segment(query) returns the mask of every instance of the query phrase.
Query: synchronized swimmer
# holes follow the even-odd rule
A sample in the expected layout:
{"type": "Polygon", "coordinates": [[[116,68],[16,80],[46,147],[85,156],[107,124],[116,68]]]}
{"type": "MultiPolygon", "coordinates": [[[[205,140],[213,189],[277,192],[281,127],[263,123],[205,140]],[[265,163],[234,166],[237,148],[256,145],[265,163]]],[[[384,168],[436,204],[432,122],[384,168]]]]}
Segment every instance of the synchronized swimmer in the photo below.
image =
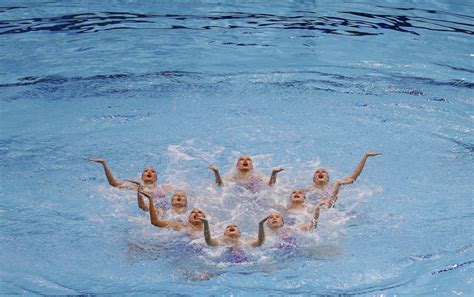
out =
{"type": "MultiPolygon", "coordinates": [[[[351,184],[358,178],[364,167],[368,157],[376,156],[382,154],[377,152],[367,152],[363,157],[352,175],[336,180],[330,185],[328,171],[322,167],[315,171],[313,177],[313,184],[302,189],[296,189],[291,193],[288,205],[282,209],[289,216],[311,216],[310,222],[289,227],[285,226],[284,216],[278,212],[272,212],[259,222],[257,239],[242,242],[240,228],[236,224],[231,224],[226,227],[221,238],[213,238],[210,231],[209,223],[203,210],[199,209],[193,209],[185,220],[188,204],[187,194],[183,191],[176,190],[174,185],[157,185],[158,176],[153,167],[149,166],[144,169],[141,176],[141,181],[134,179],[127,179],[128,183],[114,179],[104,159],[96,158],[91,158],[87,160],[101,164],[109,184],[117,188],[133,190],[137,191],[138,208],[149,212],[150,221],[152,225],[162,228],[169,228],[179,231],[183,231],[189,236],[196,238],[204,235],[204,240],[208,246],[227,246],[226,253],[230,262],[238,262],[247,261],[245,247],[261,247],[265,240],[265,221],[269,230],[269,235],[279,241],[279,247],[295,247],[295,241],[294,234],[298,232],[309,232],[317,228],[321,208],[325,209],[334,207],[338,197],[340,187],[351,184]],[[166,194],[174,191],[170,202],[166,201],[166,194]],[[310,203],[306,203],[306,192],[310,198],[310,203]],[[144,202],[144,197],[148,199],[148,204],[144,202]],[[160,218],[161,215],[170,219],[160,218]]],[[[209,169],[214,172],[216,185],[225,186],[234,183],[240,185],[252,192],[256,191],[264,185],[273,186],[276,182],[277,174],[284,170],[281,166],[273,169],[270,177],[266,178],[254,170],[251,156],[239,156],[236,165],[235,172],[223,178],[215,165],[210,165],[209,169]]]]}
{"type": "MultiPolygon", "coordinates": [[[[223,186],[228,183],[237,183],[241,185],[250,190],[254,191],[265,183],[264,181],[266,178],[259,173],[254,171],[253,162],[250,156],[243,155],[238,158],[236,165],[236,169],[237,171],[233,174],[224,177],[223,179],[216,165],[210,165],[209,169],[213,171],[215,175],[215,181],[219,186],[223,186]]],[[[276,178],[278,173],[285,169],[281,167],[278,167],[274,169],[273,168],[270,178],[268,178],[268,185],[273,186],[276,182],[276,178]]]]}
{"type": "MultiPolygon", "coordinates": [[[[114,177],[107,165],[105,159],[97,158],[88,158],[88,160],[97,163],[102,164],[106,177],[110,185],[121,189],[136,190],[142,186],[143,188],[142,191],[154,196],[158,201],[156,201],[161,209],[165,210],[169,210],[169,206],[165,200],[166,194],[174,190],[174,186],[170,185],[158,185],[157,180],[158,180],[158,176],[154,168],[151,166],[146,167],[143,171],[141,177],[141,181],[143,182],[143,186],[141,185],[140,181],[132,179],[127,179],[128,184],[123,181],[117,180],[114,177]]],[[[145,203],[141,194],[137,192],[137,197],[138,207],[144,211],[148,211],[149,207],[145,203]]]]}
{"type": "Polygon", "coordinates": [[[342,179],[335,180],[332,184],[329,184],[329,176],[327,170],[324,168],[320,168],[315,171],[313,177],[313,184],[305,188],[305,192],[309,193],[312,198],[313,196],[314,203],[317,203],[321,206],[328,208],[330,208],[334,206],[338,198],[338,194],[341,186],[352,184],[358,178],[362,171],[368,158],[374,156],[381,155],[381,153],[375,152],[367,152],[362,159],[353,173],[353,174],[342,179]]]}

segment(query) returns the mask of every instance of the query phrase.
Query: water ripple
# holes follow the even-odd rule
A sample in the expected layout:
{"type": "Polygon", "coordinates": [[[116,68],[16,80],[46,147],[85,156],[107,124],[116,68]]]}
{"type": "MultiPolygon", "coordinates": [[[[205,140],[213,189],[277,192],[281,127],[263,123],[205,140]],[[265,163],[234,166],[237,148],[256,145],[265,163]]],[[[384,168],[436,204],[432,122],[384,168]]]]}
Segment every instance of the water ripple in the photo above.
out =
{"type": "MultiPolygon", "coordinates": [[[[81,33],[92,33],[113,30],[144,29],[177,29],[181,30],[244,29],[260,30],[264,29],[303,30],[315,31],[320,33],[353,36],[381,35],[388,31],[421,35],[423,31],[430,31],[474,35],[473,17],[441,11],[431,10],[419,10],[417,12],[428,16],[413,16],[396,14],[392,15],[370,13],[355,11],[340,11],[337,16],[326,16],[310,11],[293,11],[298,15],[287,15],[265,14],[242,12],[220,12],[207,15],[171,14],[145,14],[122,12],[105,12],[70,14],[60,16],[20,19],[0,20],[0,35],[16,34],[42,31],[53,32],[59,32],[76,34],[81,33]],[[448,17],[453,20],[440,19],[448,17]]],[[[395,9],[407,11],[411,8],[396,8],[395,9]]],[[[14,9],[18,7],[9,7],[2,10],[14,9]]]]}
{"type": "Polygon", "coordinates": [[[470,265],[474,263],[474,260],[470,260],[459,264],[453,264],[441,269],[437,269],[437,270],[431,272],[432,275],[439,274],[439,273],[448,272],[457,269],[461,268],[461,267],[470,265]]]}

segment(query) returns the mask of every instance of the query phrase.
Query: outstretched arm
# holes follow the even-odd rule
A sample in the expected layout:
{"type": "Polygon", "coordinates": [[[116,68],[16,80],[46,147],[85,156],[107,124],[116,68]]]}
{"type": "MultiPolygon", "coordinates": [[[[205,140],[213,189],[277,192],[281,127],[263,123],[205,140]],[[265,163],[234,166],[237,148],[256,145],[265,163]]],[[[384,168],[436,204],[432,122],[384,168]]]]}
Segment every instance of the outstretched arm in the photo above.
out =
{"type": "Polygon", "coordinates": [[[341,180],[336,181],[341,185],[345,185],[353,183],[359,176],[361,173],[363,169],[368,158],[374,156],[380,155],[383,153],[373,152],[367,152],[363,157],[357,167],[352,174],[353,175],[348,176],[341,180]]]}
{"type": "Polygon", "coordinates": [[[149,206],[150,222],[155,226],[163,228],[166,227],[173,227],[171,223],[167,221],[158,219],[158,215],[156,209],[154,205],[154,201],[153,196],[140,190],[138,190],[138,194],[140,195],[140,194],[148,198],[149,200],[149,206]]]}
{"type": "Polygon", "coordinates": [[[319,221],[320,210],[319,206],[315,206],[315,208],[313,211],[313,216],[311,222],[308,224],[304,224],[299,226],[299,229],[303,231],[310,231],[316,229],[317,227],[318,219],[319,221]]]}
{"type": "Polygon", "coordinates": [[[208,168],[214,172],[215,176],[215,180],[216,184],[220,185],[218,186],[223,186],[223,181],[218,169],[217,166],[213,165],[210,165],[208,168]]]}
{"type": "Polygon", "coordinates": [[[282,167],[277,167],[272,170],[272,172],[269,182],[269,186],[271,186],[275,184],[276,182],[276,178],[278,173],[284,170],[284,168],[282,167]]]}
{"type": "Polygon", "coordinates": [[[106,177],[110,185],[114,187],[125,188],[127,188],[127,185],[123,184],[124,183],[120,181],[115,179],[108,167],[106,163],[105,159],[95,158],[88,158],[87,160],[101,164],[102,164],[106,177]]]}
{"type": "Polygon", "coordinates": [[[259,222],[259,227],[258,236],[257,240],[254,241],[249,244],[253,247],[257,247],[262,245],[265,239],[264,223],[268,220],[268,216],[267,216],[259,222]]]}
{"type": "Polygon", "coordinates": [[[324,205],[328,208],[330,208],[334,206],[338,198],[338,194],[341,186],[351,184],[358,178],[362,171],[368,158],[368,157],[380,155],[383,153],[373,152],[367,152],[364,156],[355,170],[352,175],[348,176],[343,179],[337,180],[333,183],[333,192],[331,198],[329,199],[324,200],[320,205],[324,205]]]}
{"type": "Polygon", "coordinates": [[[204,235],[206,244],[207,244],[210,246],[218,246],[219,244],[220,243],[216,240],[211,238],[211,235],[208,221],[205,219],[201,218],[202,223],[203,221],[204,231],[204,235]]]}

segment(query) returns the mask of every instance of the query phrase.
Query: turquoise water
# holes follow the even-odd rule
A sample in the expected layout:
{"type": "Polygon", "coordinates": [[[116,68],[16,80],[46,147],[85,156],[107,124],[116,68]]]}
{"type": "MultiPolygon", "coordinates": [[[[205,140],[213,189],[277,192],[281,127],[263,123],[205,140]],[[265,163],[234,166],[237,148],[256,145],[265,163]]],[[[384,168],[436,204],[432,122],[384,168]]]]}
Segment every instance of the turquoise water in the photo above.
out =
{"type": "Polygon", "coordinates": [[[238,4],[224,1],[188,2],[110,1],[108,5],[84,1],[3,1],[0,6],[0,147],[1,161],[0,238],[0,294],[133,295],[170,294],[195,295],[383,295],[470,296],[473,292],[473,170],[473,37],[474,9],[464,1],[390,1],[383,5],[364,2],[295,1],[269,5],[249,0],[238,4]],[[192,242],[205,250],[201,256],[183,251],[183,239],[171,231],[156,229],[136,206],[135,193],[109,188],[100,167],[83,159],[89,156],[104,156],[117,178],[138,177],[147,164],[156,167],[160,182],[177,184],[189,192],[191,206],[201,207],[209,213],[212,230],[218,235],[227,222],[237,222],[245,235],[255,236],[258,222],[271,205],[285,202],[294,188],[310,184],[313,171],[320,166],[327,167],[332,180],[351,174],[365,151],[381,151],[383,155],[369,159],[358,182],[341,190],[337,207],[322,214],[317,231],[299,238],[299,253],[283,256],[275,255],[268,245],[249,252],[251,262],[243,264],[222,263],[218,249],[205,248],[203,240],[192,242]],[[275,188],[257,193],[215,187],[208,164],[217,164],[224,173],[232,169],[239,154],[251,154],[258,169],[268,175],[273,167],[284,166],[275,188]]]}

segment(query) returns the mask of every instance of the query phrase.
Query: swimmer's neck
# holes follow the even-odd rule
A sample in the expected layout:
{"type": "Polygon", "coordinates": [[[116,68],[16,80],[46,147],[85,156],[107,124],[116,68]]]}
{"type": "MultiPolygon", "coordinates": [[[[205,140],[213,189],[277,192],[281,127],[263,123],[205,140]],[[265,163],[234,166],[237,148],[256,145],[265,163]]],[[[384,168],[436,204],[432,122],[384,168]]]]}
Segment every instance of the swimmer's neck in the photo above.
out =
{"type": "Polygon", "coordinates": [[[296,210],[303,209],[305,208],[305,204],[303,203],[291,203],[290,208],[292,210],[296,210]]]}
{"type": "Polygon", "coordinates": [[[157,183],[156,182],[144,181],[144,187],[148,189],[154,189],[157,185],[157,183]]]}
{"type": "Polygon", "coordinates": [[[228,245],[229,246],[235,246],[239,245],[240,241],[240,238],[233,238],[226,236],[225,236],[223,240],[224,244],[228,245]]]}
{"type": "Polygon", "coordinates": [[[283,226],[281,226],[279,227],[269,228],[270,234],[279,234],[283,226]]]}
{"type": "Polygon", "coordinates": [[[196,232],[202,232],[203,230],[203,225],[202,223],[197,225],[192,224],[190,223],[189,225],[191,229],[191,231],[196,232]]]}
{"type": "Polygon", "coordinates": [[[186,207],[174,207],[173,205],[172,209],[175,213],[180,214],[182,214],[186,212],[186,207]]]}
{"type": "Polygon", "coordinates": [[[246,180],[250,178],[253,174],[253,170],[238,170],[237,178],[240,180],[246,180]]]}
{"type": "Polygon", "coordinates": [[[328,184],[329,183],[313,183],[313,187],[320,190],[325,188],[328,184]]]}

